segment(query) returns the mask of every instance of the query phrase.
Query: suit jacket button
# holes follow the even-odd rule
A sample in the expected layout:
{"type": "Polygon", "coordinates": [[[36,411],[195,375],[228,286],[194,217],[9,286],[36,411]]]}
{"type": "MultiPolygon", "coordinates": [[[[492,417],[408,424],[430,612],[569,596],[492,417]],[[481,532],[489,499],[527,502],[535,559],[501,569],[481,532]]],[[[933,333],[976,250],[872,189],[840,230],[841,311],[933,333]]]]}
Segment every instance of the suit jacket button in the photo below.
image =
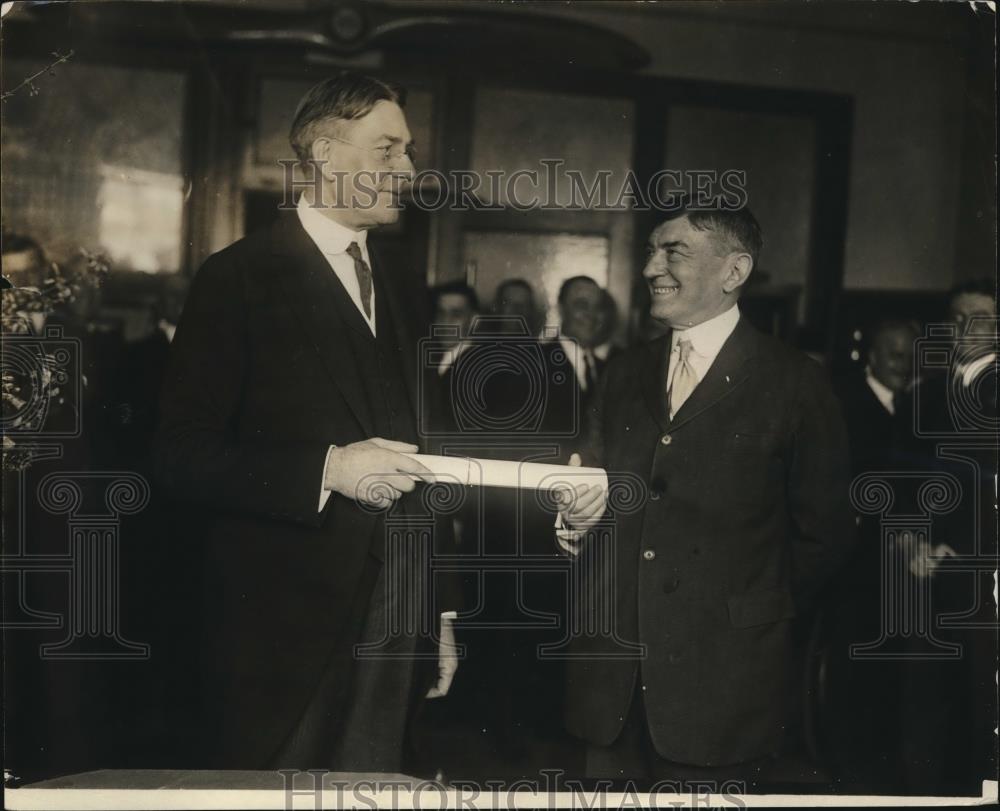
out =
{"type": "Polygon", "coordinates": [[[679,580],[673,579],[665,582],[663,588],[665,593],[669,594],[675,591],[679,586],[679,580]]]}
{"type": "Polygon", "coordinates": [[[656,552],[651,549],[647,549],[643,551],[643,558],[648,561],[654,560],[656,556],[656,552]]]}
{"type": "Polygon", "coordinates": [[[667,446],[671,444],[672,440],[672,436],[669,434],[664,434],[660,440],[662,445],[667,446]]]}
{"type": "Polygon", "coordinates": [[[658,490],[651,490],[649,496],[651,501],[658,501],[661,497],[662,493],[658,490]]]}

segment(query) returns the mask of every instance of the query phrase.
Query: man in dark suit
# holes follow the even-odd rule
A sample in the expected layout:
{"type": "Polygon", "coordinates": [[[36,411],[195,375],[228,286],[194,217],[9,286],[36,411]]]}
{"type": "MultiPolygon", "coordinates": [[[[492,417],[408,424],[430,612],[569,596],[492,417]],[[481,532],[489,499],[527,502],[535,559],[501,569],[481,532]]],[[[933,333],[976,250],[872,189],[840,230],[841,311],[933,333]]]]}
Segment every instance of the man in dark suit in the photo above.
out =
{"type": "Polygon", "coordinates": [[[531,284],[523,278],[510,278],[504,280],[498,285],[494,294],[492,309],[494,314],[521,320],[524,325],[524,331],[513,326],[512,330],[519,334],[525,331],[528,335],[537,336],[540,330],[543,314],[536,304],[534,291],[531,284]]]}
{"type": "Polygon", "coordinates": [[[845,379],[838,390],[844,410],[851,448],[852,466],[855,473],[894,469],[899,463],[899,455],[906,443],[906,437],[912,430],[908,391],[913,378],[913,350],[918,331],[910,321],[886,320],[877,324],[872,331],[867,361],[864,370],[845,379]]]}
{"type": "MultiPolygon", "coordinates": [[[[318,84],[300,102],[289,137],[301,165],[311,177],[294,211],[282,211],[272,228],[239,241],[207,260],[195,278],[171,347],[156,445],[157,476],[167,493],[189,505],[179,521],[182,534],[201,533],[191,553],[203,559],[204,603],[195,619],[203,628],[198,736],[207,748],[198,765],[233,768],[318,768],[390,772],[400,770],[408,712],[427,686],[413,672],[430,620],[424,539],[412,522],[423,515],[414,479],[432,479],[424,467],[403,454],[417,452],[416,341],[422,330],[411,318],[413,294],[403,289],[403,275],[381,264],[367,233],[398,218],[399,193],[412,174],[412,141],[404,114],[402,90],[372,78],[345,72],[318,84]],[[391,615],[419,630],[381,642],[391,615]],[[382,658],[359,655],[359,643],[382,658]]],[[[453,671],[451,662],[437,689],[445,691],[453,671]]]]}
{"type": "Polygon", "coordinates": [[[767,761],[781,750],[795,700],[791,619],[808,611],[849,552],[854,528],[848,498],[849,463],[843,417],[822,369],[811,360],[758,332],[741,316],[736,302],[761,250],[760,227],[748,211],[684,211],[653,230],[643,273],[651,289],[651,316],[669,325],[671,332],[652,343],[626,351],[610,361],[591,412],[590,446],[584,460],[607,469],[611,490],[642,480],[649,496],[639,510],[597,489],[578,484],[573,502],[561,514],[560,545],[579,556],[580,600],[569,664],[566,720],[570,731],[588,742],[587,772],[590,776],[671,779],[756,779],[766,774],[767,761]]]}
{"type": "MultiPolygon", "coordinates": [[[[576,276],[563,281],[557,297],[560,319],[560,335],[559,342],[563,351],[573,366],[577,379],[576,384],[584,405],[596,390],[604,362],[594,352],[601,339],[601,330],[607,317],[605,311],[605,291],[589,276],[576,276]]],[[[569,419],[569,415],[562,415],[562,419],[569,419]]]]}
{"type": "MultiPolygon", "coordinates": [[[[995,278],[983,278],[960,283],[950,291],[946,305],[951,337],[926,342],[917,360],[935,367],[917,369],[919,378],[913,390],[914,426],[907,463],[921,472],[943,474],[958,483],[958,505],[934,517],[930,539],[916,545],[911,569],[917,577],[929,578],[934,636],[941,641],[960,646],[961,654],[952,660],[916,659],[903,668],[901,686],[901,761],[907,790],[922,794],[954,794],[978,791],[982,780],[997,773],[996,707],[996,607],[992,596],[997,557],[997,523],[995,477],[998,465],[997,434],[998,329],[995,278]],[[935,358],[951,356],[945,367],[935,358]]],[[[922,653],[920,637],[914,637],[913,647],[922,653]]]]}
{"type": "MultiPolygon", "coordinates": [[[[851,646],[879,639],[884,621],[883,529],[881,516],[858,515],[858,543],[836,589],[837,595],[823,619],[831,653],[826,665],[827,700],[825,738],[842,775],[872,785],[899,786],[895,755],[900,749],[899,687],[901,662],[891,659],[854,658],[850,653],[851,646]]],[[[918,328],[910,321],[887,318],[870,329],[865,366],[841,381],[837,392],[843,406],[850,445],[853,476],[876,472],[892,477],[898,506],[913,502],[916,491],[904,492],[905,478],[894,475],[910,466],[907,457],[913,429],[910,389],[913,378],[913,357],[918,328]]]]}

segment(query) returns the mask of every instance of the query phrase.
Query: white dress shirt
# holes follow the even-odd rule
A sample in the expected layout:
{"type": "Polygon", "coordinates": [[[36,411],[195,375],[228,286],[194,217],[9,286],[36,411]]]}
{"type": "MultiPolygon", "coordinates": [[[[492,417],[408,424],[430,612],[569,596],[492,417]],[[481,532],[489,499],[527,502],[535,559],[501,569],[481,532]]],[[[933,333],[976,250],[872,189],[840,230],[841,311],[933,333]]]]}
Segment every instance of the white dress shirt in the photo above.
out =
{"type": "MultiPolygon", "coordinates": [[[[670,390],[680,357],[679,343],[683,340],[691,341],[691,349],[687,359],[699,383],[703,380],[724,344],[735,329],[740,317],[738,306],[734,304],[730,309],[706,321],[683,330],[673,330],[671,338],[671,346],[666,389],[670,390]]],[[[675,417],[672,412],[669,417],[675,417]]]]}
{"type": "Polygon", "coordinates": [[[454,364],[457,360],[461,353],[465,351],[471,344],[464,340],[448,349],[440,362],[437,371],[439,376],[443,376],[454,364]]]}
{"type": "Polygon", "coordinates": [[[893,391],[886,386],[874,376],[870,368],[866,367],[865,374],[865,378],[868,385],[880,403],[890,415],[895,415],[894,395],[893,391]]]}
{"type": "Polygon", "coordinates": [[[308,235],[324,255],[339,280],[374,335],[376,334],[375,313],[375,292],[373,287],[371,301],[371,317],[365,314],[353,258],[345,252],[352,241],[358,244],[363,260],[372,268],[367,246],[367,231],[354,231],[330,219],[307,203],[303,194],[298,200],[297,211],[300,222],[308,235]]]}
{"type": "Polygon", "coordinates": [[[961,376],[962,385],[965,387],[970,387],[977,377],[997,361],[997,356],[994,352],[984,356],[965,364],[958,365],[955,373],[961,376]]]}
{"type": "Polygon", "coordinates": [[[594,352],[580,346],[576,340],[565,336],[560,336],[559,342],[563,350],[573,367],[581,391],[587,391],[587,379],[586,374],[587,354],[589,353],[594,372],[596,376],[596,365],[594,352]]]}

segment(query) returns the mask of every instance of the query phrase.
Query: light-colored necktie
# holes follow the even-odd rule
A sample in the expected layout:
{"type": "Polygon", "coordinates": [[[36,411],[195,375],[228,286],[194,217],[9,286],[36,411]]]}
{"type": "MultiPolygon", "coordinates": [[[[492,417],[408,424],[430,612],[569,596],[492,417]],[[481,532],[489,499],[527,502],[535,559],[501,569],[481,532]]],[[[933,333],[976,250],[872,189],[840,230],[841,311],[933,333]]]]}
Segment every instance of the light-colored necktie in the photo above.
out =
{"type": "Polygon", "coordinates": [[[370,320],[371,317],[371,304],[373,284],[371,270],[363,258],[357,242],[351,242],[345,251],[353,260],[360,291],[361,300],[365,314],[370,320]]]}
{"type": "Polygon", "coordinates": [[[689,362],[689,355],[692,349],[692,342],[688,340],[680,340],[678,344],[679,360],[675,368],[668,396],[671,420],[688,398],[698,383],[698,379],[694,370],[689,362]]]}

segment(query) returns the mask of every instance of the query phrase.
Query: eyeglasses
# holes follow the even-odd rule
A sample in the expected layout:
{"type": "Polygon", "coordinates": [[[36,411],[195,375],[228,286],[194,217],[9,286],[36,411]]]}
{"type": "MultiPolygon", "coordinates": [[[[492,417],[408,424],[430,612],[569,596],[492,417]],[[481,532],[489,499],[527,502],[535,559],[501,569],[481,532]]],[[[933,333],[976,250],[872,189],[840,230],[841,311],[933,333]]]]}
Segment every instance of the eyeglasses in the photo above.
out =
{"type": "Polygon", "coordinates": [[[417,152],[415,146],[411,144],[406,145],[400,148],[392,145],[373,147],[365,147],[350,141],[332,136],[328,136],[333,140],[352,146],[361,150],[375,153],[383,164],[389,164],[405,155],[411,163],[416,164],[417,152]]]}

